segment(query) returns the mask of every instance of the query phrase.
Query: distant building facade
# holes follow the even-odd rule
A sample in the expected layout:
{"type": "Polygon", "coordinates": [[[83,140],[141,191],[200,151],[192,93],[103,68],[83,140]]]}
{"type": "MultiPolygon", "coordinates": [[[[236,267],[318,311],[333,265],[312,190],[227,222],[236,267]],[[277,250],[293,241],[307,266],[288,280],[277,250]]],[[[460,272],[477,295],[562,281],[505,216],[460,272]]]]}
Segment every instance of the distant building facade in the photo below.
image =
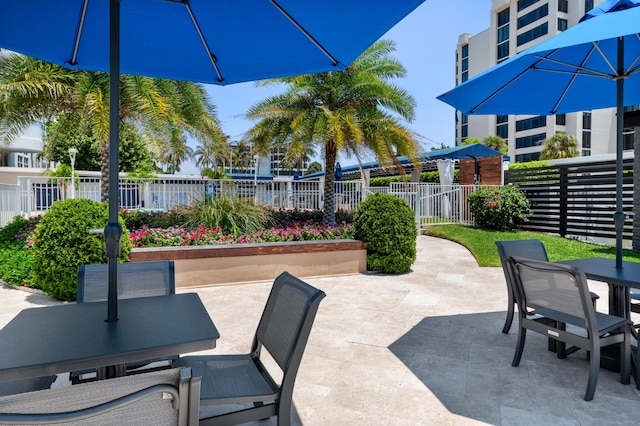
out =
{"type": "MultiPolygon", "coordinates": [[[[6,147],[0,147],[0,167],[44,167],[45,164],[42,158],[44,129],[41,123],[34,123],[26,129],[6,147]]],[[[5,51],[0,48],[0,60],[5,51]]]]}
{"type": "MultiPolygon", "coordinates": [[[[459,37],[456,53],[456,85],[515,55],[520,52],[552,37],[576,24],[585,13],[605,0],[492,0],[490,28],[476,35],[464,34],[459,37]]],[[[576,137],[580,154],[586,156],[611,153],[615,152],[615,108],[596,110],[550,116],[509,115],[502,116],[490,115],[466,115],[456,111],[456,146],[469,137],[482,140],[485,136],[498,135],[507,141],[512,161],[525,162],[539,159],[544,140],[560,131],[576,137]]],[[[625,129],[625,150],[633,150],[633,128],[629,127],[625,129]]],[[[625,125],[629,124],[638,112],[638,107],[626,108],[625,125]]]]}

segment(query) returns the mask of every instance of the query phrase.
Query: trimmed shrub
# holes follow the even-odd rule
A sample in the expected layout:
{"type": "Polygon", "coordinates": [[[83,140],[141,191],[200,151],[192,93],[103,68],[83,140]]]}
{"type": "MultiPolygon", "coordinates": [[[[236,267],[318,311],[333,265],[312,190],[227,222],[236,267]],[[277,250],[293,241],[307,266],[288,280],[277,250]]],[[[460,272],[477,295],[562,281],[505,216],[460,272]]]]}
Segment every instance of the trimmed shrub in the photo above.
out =
{"type": "Polygon", "coordinates": [[[489,187],[481,188],[472,193],[467,196],[469,207],[475,221],[475,225],[481,228],[503,231],[515,229],[527,220],[532,213],[529,202],[524,193],[515,186],[510,185],[499,187],[489,187]]]}
{"type": "MultiPolygon", "coordinates": [[[[87,199],[70,199],[55,202],[45,214],[36,228],[34,237],[33,250],[34,261],[33,268],[33,276],[35,284],[56,299],[67,301],[75,300],[76,294],[77,268],[81,264],[103,263],[107,262],[106,250],[103,233],[91,233],[91,229],[103,229],[108,222],[108,207],[106,203],[101,203],[87,199]]],[[[123,236],[121,240],[121,250],[119,261],[127,261],[132,246],[121,218],[120,223],[123,227],[123,236]]]]}
{"type": "Polygon", "coordinates": [[[180,222],[181,215],[183,208],[181,207],[168,211],[154,211],[132,210],[122,210],[118,213],[124,221],[126,228],[130,230],[136,230],[144,227],[155,228],[168,228],[180,222]]]}
{"type": "Polygon", "coordinates": [[[417,231],[414,213],[408,204],[404,201],[391,195],[377,193],[368,196],[359,206],[354,216],[355,238],[363,241],[367,250],[367,263],[369,269],[382,272],[398,274],[408,271],[416,258],[416,245],[417,231]]]}
{"type": "MultiPolygon", "coordinates": [[[[287,209],[282,208],[274,210],[269,210],[274,227],[286,228],[287,227],[292,227],[302,223],[322,225],[323,223],[323,211],[321,210],[287,209]]],[[[347,224],[353,223],[353,212],[339,209],[335,212],[336,224],[346,223],[347,224]]]]}

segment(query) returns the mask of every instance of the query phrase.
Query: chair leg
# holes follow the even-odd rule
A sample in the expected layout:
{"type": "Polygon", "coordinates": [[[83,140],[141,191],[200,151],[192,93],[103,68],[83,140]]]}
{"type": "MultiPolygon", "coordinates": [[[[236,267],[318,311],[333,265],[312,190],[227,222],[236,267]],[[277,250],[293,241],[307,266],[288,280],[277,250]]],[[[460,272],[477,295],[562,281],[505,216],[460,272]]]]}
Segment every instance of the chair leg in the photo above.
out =
{"type": "Polygon", "coordinates": [[[501,333],[508,334],[513,321],[514,313],[514,308],[515,304],[513,292],[508,288],[508,305],[507,316],[501,333]]]}
{"type": "Polygon", "coordinates": [[[526,329],[520,325],[518,333],[518,339],[516,349],[512,363],[512,367],[517,367],[520,363],[523,352],[524,347],[526,338],[526,329]]]}
{"type": "Polygon", "coordinates": [[[590,401],[593,399],[598,379],[599,370],[600,366],[600,345],[591,345],[591,350],[590,348],[591,356],[589,370],[589,375],[587,387],[585,394],[584,401],[590,401]]]}
{"type": "Polygon", "coordinates": [[[631,359],[630,330],[630,325],[625,326],[625,333],[624,342],[620,344],[620,358],[621,362],[620,367],[620,382],[623,384],[630,384],[631,364],[631,359]]]}
{"type": "Polygon", "coordinates": [[[281,395],[279,400],[277,403],[277,426],[290,426],[291,424],[292,397],[293,395],[281,395]]]}

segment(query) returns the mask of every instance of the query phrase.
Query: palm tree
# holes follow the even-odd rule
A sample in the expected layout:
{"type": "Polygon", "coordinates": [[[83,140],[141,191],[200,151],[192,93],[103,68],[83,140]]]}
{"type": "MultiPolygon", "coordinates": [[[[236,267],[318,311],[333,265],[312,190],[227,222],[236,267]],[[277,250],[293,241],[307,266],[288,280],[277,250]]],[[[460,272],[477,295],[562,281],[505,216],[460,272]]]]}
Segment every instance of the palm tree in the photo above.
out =
{"type": "MultiPolygon", "coordinates": [[[[82,128],[88,128],[99,145],[101,154],[101,197],[104,202],[108,199],[109,85],[109,75],[104,73],[71,70],[18,54],[8,54],[0,63],[0,145],[7,145],[27,125],[35,121],[50,121],[60,114],[74,115],[75,119],[66,122],[75,122],[82,128]]],[[[186,134],[202,141],[217,141],[224,136],[220,130],[214,107],[202,86],[194,83],[128,75],[121,75],[120,80],[120,121],[134,124],[156,157],[156,161],[167,164],[174,169],[179,169],[180,162],[192,155],[190,149],[186,144],[186,134]]]]}
{"type": "Polygon", "coordinates": [[[576,157],[579,155],[577,148],[578,144],[576,138],[563,132],[558,132],[553,136],[545,140],[543,149],[540,155],[540,160],[544,160],[568,158],[576,157]]]}
{"type": "Polygon", "coordinates": [[[325,170],[323,223],[335,224],[334,170],[338,152],[348,147],[353,151],[364,145],[373,152],[383,165],[392,165],[400,154],[408,156],[416,163],[419,146],[412,133],[400,123],[400,118],[410,122],[414,117],[414,98],[404,90],[389,82],[390,79],[404,77],[406,70],[398,61],[389,56],[395,49],[395,44],[387,39],[372,45],[344,71],[306,75],[264,81],[260,84],[288,84],[285,93],[265,99],[250,108],[246,117],[259,122],[248,132],[248,139],[252,141],[261,154],[266,155],[272,146],[287,146],[292,157],[303,152],[310,146],[320,146],[324,154],[325,170]]]}
{"type": "Polygon", "coordinates": [[[227,142],[227,137],[225,134],[224,138],[219,138],[214,141],[208,140],[201,141],[195,149],[194,153],[196,160],[196,166],[201,168],[210,167],[216,168],[216,160],[219,156],[224,158],[225,153],[228,149],[227,142]]]}

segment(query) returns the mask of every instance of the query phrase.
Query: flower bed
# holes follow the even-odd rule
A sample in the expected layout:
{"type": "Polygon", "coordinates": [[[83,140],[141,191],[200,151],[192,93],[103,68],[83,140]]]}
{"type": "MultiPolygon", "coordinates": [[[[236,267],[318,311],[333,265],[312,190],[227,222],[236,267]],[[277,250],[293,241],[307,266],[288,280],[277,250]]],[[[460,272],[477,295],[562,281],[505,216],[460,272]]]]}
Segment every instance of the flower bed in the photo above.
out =
{"type": "Polygon", "coordinates": [[[313,241],[322,240],[353,239],[354,233],[353,225],[345,223],[330,226],[296,222],[293,226],[281,228],[273,228],[250,234],[245,234],[240,236],[224,235],[219,228],[209,230],[202,225],[193,230],[188,230],[172,227],[167,229],[159,228],[150,228],[145,226],[128,234],[135,248],[151,247],[192,246],[267,243],[276,243],[296,241],[313,241]]]}

